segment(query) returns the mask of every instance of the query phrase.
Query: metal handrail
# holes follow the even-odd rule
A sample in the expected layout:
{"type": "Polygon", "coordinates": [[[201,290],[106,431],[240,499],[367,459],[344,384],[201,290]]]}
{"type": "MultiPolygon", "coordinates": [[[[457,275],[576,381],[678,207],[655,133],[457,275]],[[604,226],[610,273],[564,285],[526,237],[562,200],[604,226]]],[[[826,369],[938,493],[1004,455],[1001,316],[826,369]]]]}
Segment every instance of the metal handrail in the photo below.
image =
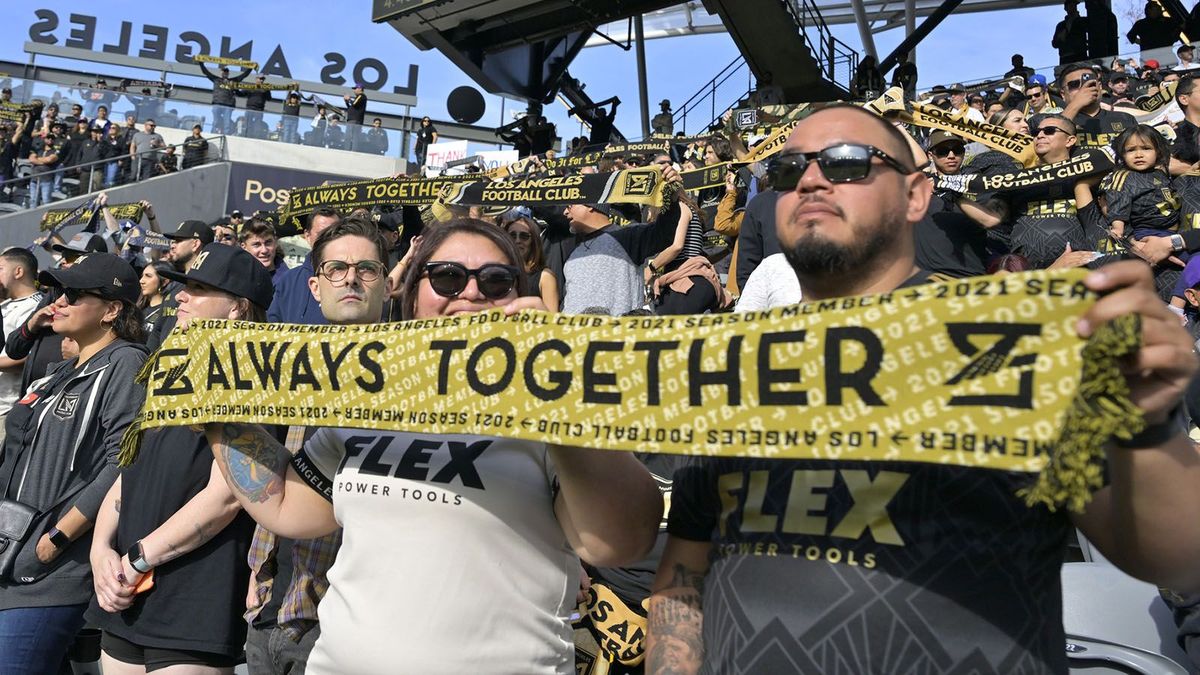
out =
{"type": "MultiPolygon", "coordinates": [[[[705,125],[705,129],[716,121],[725,110],[718,113],[716,109],[716,97],[718,88],[744,68],[747,73],[747,86],[745,92],[749,92],[753,90],[752,76],[744,57],[739,56],[721,70],[709,82],[704,85],[690,98],[678,108],[677,114],[682,124],[682,130],[687,133],[687,115],[707,100],[710,104],[709,122],[705,125]]],[[[742,98],[746,94],[741,94],[738,98],[742,98]]]]}
{"type": "MultiPolygon", "coordinates": [[[[91,180],[91,174],[98,170],[103,170],[108,164],[125,160],[140,160],[142,155],[148,155],[152,153],[160,153],[171,147],[179,149],[183,149],[184,143],[175,143],[137,153],[126,153],[95,161],[67,166],[60,165],[52,171],[4,181],[0,181],[0,190],[10,186],[16,186],[32,182],[39,179],[51,179],[56,173],[79,172],[81,176],[85,171],[89,176],[88,186],[91,180]]],[[[205,164],[226,159],[226,135],[220,135],[206,138],[211,143],[209,152],[205,157],[205,164]],[[215,142],[218,146],[215,152],[212,146],[215,142]]],[[[127,185],[136,184],[140,180],[134,179],[122,184],[127,185]]],[[[182,163],[183,154],[178,154],[177,159],[182,163]]],[[[82,196],[90,191],[76,196],[82,196]]]]}

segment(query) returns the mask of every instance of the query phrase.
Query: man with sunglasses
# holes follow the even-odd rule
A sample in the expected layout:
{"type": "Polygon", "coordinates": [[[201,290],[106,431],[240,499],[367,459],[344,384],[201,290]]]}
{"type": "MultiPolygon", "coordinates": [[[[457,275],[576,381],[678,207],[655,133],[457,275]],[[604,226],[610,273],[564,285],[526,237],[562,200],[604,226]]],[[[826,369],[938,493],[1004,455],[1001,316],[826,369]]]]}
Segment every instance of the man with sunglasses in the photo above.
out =
{"type": "MultiPolygon", "coordinates": [[[[1074,122],[1080,147],[1109,147],[1122,131],[1136,126],[1137,122],[1133,116],[1122,112],[1104,109],[1101,104],[1102,89],[1100,79],[1088,65],[1067,66],[1060,72],[1058,80],[1065,104],[1063,115],[1074,122]]],[[[1040,119],[1031,120],[1030,128],[1039,128],[1040,119]]]]}
{"type": "Polygon", "coordinates": [[[1196,77],[1190,76],[1181,79],[1175,91],[1175,100],[1185,117],[1175,127],[1176,136],[1172,146],[1169,171],[1172,176],[1177,176],[1200,168],[1200,92],[1196,86],[1196,77]]]}
{"type": "MultiPolygon", "coordinates": [[[[675,474],[668,525],[669,536],[650,605],[647,672],[783,673],[829,671],[831,664],[850,664],[852,672],[1066,672],[1059,572],[1069,528],[1078,527],[1125,571],[1169,586],[1200,587],[1200,523],[1190,516],[1200,510],[1200,471],[1193,446],[1173,420],[1182,392],[1196,369],[1190,338],[1157,296],[1148,269],[1138,261],[1109,265],[1085,281],[1089,290],[1105,294],[1075,328],[1083,337],[1113,317],[1136,312],[1144,325],[1142,348],[1135,358],[1146,366],[1126,375],[1136,405],[1145,412],[1152,430],[1109,452],[1109,486],[1098,491],[1084,514],[1028,508],[1015,494],[1028,477],[991,470],[928,463],[702,458],[675,474]],[[1132,497],[1131,485],[1154,485],[1154,490],[1132,497]]],[[[927,177],[915,170],[906,142],[891,125],[859,107],[833,106],[814,113],[799,123],[776,162],[777,231],[807,301],[891,291],[922,283],[929,277],[913,264],[913,226],[926,212],[932,189],[927,177]]]]}
{"type": "MultiPolygon", "coordinates": [[[[203,247],[214,242],[213,228],[199,220],[188,220],[181,222],[175,232],[163,234],[171,243],[166,258],[180,274],[186,274],[203,247]]],[[[151,350],[156,349],[174,328],[178,308],[177,293],[185,287],[179,281],[169,281],[162,291],[163,299],[161,311],[147,337],[147,344],[151,350]]]]}
{"type": "Polygon", "coordinates": [[[1027,86],[1026,93],[1028,100],[1025,112],[1026,118],[1032,118],[1038,115],[1051,114],[1061,111],[1060,105],[1054,101],[1047,88],[1044,76],[1035,75],[1027,86]]]}
{"type": "MultiPolygon", "coordinates": [[[[989,256],[987,229],[971,218],[960,204],[966,204],[968,209],[975,205],[970,199],[949,191],[935,191],[925,218],[919,220],[914,229],[916,261],[920,268],[943,275],[958,278],[982,275],[986,272],[985,262],[989,256]]],[[[965,148],[964,140],[945,131],[936,131],[930,135],[927,144],[930,170],[938,175],[949,176],[962,174],[965,148]]]]}

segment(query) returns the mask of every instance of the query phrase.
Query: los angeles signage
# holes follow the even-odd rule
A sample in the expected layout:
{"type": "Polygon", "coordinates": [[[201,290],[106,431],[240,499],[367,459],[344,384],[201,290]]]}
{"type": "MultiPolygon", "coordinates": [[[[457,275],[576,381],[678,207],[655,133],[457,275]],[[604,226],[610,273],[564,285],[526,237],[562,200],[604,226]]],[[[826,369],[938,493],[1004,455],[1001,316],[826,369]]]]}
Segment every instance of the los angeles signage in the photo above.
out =
{"type": "MultiPolygon", "coordinates": [[[[211,37],[193,30],[178,31],[172,40],[171,27],[120,20],[119,33],[114,43],[105,43],[97,37],[99,18],[90,15],[71,13],[63,17],[51,9],[39,9],[34,12],[36,19],[27,32],[32,42],[70,47],[113,54],[190,64],[196,55],[218,55],[223,57],[257,61],[262,74],[294,80],[282,45],[276,44],[265,60],[254,58],[254,40],[248,40],[235,46],[235,39],[226,35],[211,37]]],[[[331,51],[324,54],[325,63],[320,72],[320,82],[331,85],[344,86],[360,82],[366,89],[385,92],[389,79],[389,69],[379,58],[367,57],[353,63],[342,53],[331,51]]],[[[391,87],[390,92],[402,95],[417,95],[418,65],[409,63],[407,83],[391,87]]]]}

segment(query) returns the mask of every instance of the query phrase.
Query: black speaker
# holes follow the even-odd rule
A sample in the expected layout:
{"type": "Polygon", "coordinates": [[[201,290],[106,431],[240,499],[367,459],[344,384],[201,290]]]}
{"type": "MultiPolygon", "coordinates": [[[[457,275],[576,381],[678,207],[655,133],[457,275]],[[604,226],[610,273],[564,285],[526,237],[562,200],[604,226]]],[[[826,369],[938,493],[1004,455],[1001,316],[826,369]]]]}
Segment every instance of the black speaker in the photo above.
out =
{"type": "Polygon", "coordinates": [[[472,124],[481,119],[485,111],[486,105],[482,94],[474,88],[469,86],[460,86],[451,92],[447,101],[447,109],[452,118],[462,124],[472,124]]]}

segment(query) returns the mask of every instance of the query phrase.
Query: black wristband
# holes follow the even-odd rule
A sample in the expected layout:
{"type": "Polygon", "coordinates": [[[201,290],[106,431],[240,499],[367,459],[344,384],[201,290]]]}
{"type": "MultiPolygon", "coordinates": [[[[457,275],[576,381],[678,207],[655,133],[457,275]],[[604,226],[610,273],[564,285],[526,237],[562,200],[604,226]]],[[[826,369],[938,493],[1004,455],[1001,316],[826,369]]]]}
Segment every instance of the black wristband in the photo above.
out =
{"type": "Polygon", "coordinates": [[[62,550],[69,546],[71,542],[70,538],[64,533],[56,527],[52,527],[47,534],[50,541],[57,549],[62,550]]]}
{"type": "Polygon", "coordinates": [[[1180,434],[1186,434],[1186,422],[1182,403],[1174,409],[1165,421],[1157,424],[1151,424],[1128,440],[1114,438],[1115,446],[1126,449],[1136,449],[1160,446],[1180,434]]]}

